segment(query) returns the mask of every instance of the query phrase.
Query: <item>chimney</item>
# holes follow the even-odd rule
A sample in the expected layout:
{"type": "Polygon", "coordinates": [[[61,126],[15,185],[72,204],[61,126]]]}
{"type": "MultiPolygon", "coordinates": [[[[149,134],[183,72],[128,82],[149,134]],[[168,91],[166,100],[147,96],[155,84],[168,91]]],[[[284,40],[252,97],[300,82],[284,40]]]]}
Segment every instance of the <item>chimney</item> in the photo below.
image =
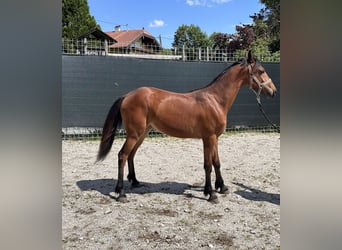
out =
{"type": "Polygon", "coordinates": [[[121,31],[121,25],[117,25],[114,27],[114,31],[121,31]]]}

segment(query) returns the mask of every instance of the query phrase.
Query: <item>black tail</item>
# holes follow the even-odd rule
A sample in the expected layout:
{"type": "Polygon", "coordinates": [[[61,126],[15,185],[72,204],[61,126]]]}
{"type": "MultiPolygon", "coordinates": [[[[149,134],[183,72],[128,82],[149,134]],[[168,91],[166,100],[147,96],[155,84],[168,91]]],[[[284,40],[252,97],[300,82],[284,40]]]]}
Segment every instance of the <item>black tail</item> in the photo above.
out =
{"type": "Polygon", "coordinates": [[[97,157],[97,161],[104,160],[106,156],[109,152],[112,146],[114,140],[115,134],[118,125],[119,127],[122,122],[122,119],[120,110],[121,104],[124,98],[125,97],[121,97],[115,101],[110,110],[105,121],[102,132],[102,136],[97,157]]]}

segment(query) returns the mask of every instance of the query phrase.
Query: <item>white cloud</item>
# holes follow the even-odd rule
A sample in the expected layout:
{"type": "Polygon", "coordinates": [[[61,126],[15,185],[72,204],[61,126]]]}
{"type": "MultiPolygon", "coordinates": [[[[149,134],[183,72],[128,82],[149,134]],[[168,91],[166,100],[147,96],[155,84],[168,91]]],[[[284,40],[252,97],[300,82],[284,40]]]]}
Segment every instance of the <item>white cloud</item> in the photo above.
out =
{"type": "Polygon", "coordinates": [[[149,24],[149,27],[153,27],[151,28],[156,27],[163,27],[165,24],[163,20],[159,20],[155,19],[154,21],[149,24]]]}
{"type": "Polygon", "coordinates": [[[221,4],[226,3],[232,1],[230,0],[210,0],[214,3],[221,4]]]}
{"type": "Polygon", "coordinates": [[[231,1],[233,0],[186,0],[186,4],[190,6],[205,6],[210,7],[214,6],[211,4],[221,4],[226,3],[231,1]]]}
{"type": "Polygon", "coordinates": [[[206,0],[186,0],[186,4],[188,4],[190,6],[195,6],[202,5],[202,6],[206,4],[206,0]]]}

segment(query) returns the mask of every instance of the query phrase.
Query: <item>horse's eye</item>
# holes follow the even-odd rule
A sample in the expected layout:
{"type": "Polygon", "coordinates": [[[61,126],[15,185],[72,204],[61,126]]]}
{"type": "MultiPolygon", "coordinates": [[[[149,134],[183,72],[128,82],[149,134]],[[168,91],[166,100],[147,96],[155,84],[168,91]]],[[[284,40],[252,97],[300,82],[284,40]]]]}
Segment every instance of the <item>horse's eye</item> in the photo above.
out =
{"type": "Polygon", "coordinates": [[[259,74],[261,75],[262,74],[266,72],[263,70],[259,70],[259,74]]]}

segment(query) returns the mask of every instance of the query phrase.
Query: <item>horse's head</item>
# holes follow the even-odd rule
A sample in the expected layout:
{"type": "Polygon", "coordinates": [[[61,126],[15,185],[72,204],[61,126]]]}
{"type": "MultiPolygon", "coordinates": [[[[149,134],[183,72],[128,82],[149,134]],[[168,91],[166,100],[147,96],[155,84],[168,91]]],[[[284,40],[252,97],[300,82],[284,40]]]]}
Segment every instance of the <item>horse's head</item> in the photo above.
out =
{"type": "Polygon", "coordinates": [[[248,79],[250,88],[256,93],[257,97],[258,100],[261,92],[262,93],[269,96],[274,97],[277,91],[277,90],[274,84],[271,79],[268,75],[264,68],[261,64],[253,55],[251,51],[249,51],[246,59],[249,75],[248,79]]]}

